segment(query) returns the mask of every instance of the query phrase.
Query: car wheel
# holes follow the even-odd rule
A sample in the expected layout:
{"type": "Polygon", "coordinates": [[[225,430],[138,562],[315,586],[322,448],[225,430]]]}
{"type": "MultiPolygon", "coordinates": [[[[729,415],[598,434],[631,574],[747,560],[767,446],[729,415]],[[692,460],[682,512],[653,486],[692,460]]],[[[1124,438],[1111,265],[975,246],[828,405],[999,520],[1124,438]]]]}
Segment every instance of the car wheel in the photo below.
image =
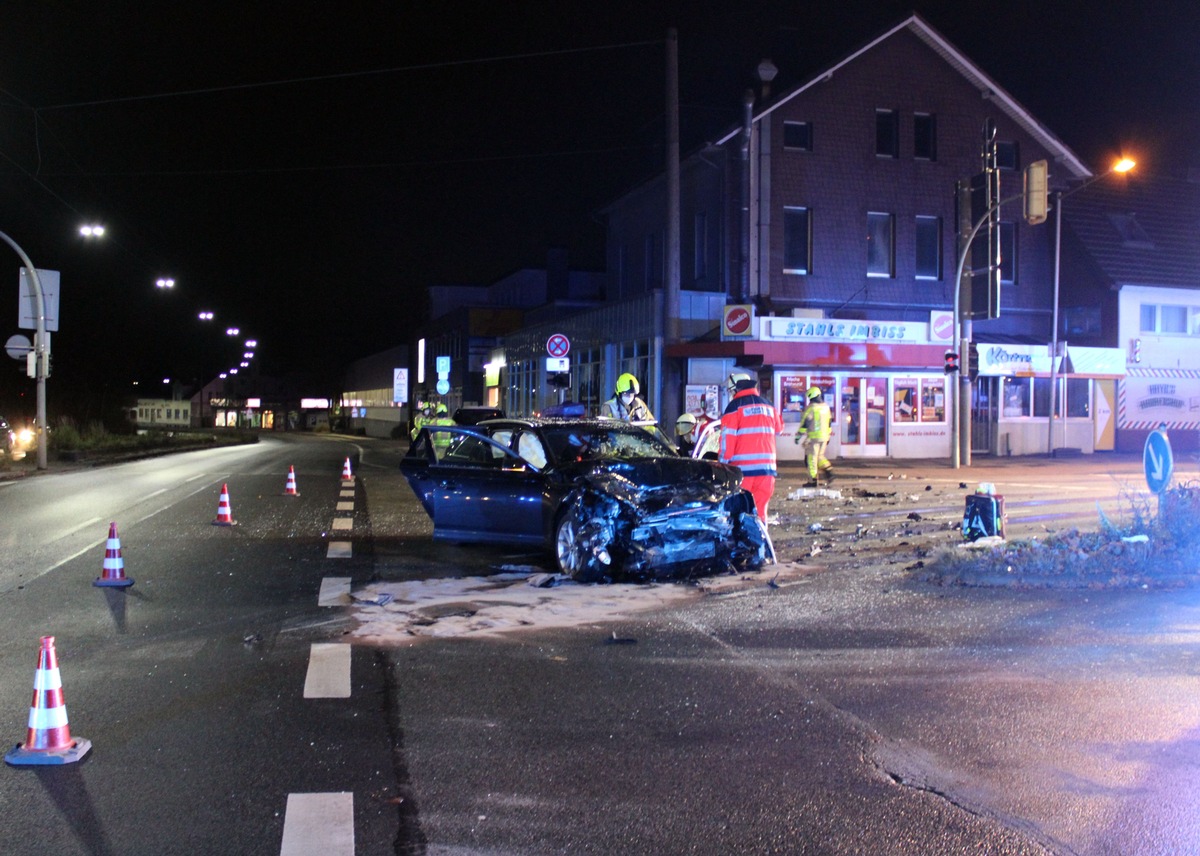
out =
{"type": "Polygon", "coordinates": [[[606,576],[606,566],[597,558],[587,535],[581,531],[578,521],[577,506],[573,505],[561,515],[555,531],[555,554],[558,567],[561,573],[579,582],[598,582],[606,576]]]}

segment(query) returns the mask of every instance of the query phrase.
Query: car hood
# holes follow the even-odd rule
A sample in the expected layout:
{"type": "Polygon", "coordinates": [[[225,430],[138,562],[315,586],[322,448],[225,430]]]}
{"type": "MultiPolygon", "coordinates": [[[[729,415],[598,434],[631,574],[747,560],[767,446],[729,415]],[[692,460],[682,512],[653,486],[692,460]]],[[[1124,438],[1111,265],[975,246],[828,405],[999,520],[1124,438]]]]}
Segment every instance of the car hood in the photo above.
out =
{"type": "Polygon", "coordinates": [[[632,461],[606,461],[592,464],[581,475],[581,480],[593,487],[601,489],[619,499],[641,506],[663,507],[690,503],[719,501],[741,489],[742,472],[734,467],[714,462],[687,458],[657,458],[632,461]]]}

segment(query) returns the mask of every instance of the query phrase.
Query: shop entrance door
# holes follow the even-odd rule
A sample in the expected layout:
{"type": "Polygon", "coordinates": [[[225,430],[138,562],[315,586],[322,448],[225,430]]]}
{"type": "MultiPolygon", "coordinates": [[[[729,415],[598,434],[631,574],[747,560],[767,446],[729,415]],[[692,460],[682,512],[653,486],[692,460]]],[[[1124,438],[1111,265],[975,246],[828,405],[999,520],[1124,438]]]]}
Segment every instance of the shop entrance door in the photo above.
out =
{"type": "Polygon", "coordinates": [[[834,429],[840,440],[840,455],[847,457],[881,457],[887,455],[888,419],[888,380],[884,377],[844,377],[839,384],[839,425],[834,429]]]}

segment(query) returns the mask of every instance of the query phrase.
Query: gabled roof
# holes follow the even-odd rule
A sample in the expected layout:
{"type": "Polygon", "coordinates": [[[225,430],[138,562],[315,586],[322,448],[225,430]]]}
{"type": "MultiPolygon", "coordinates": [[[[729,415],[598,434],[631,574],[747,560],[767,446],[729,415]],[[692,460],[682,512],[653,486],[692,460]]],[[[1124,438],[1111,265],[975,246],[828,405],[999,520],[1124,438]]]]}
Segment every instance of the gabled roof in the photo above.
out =
{"type": "Polygon", "coordinates": [[[1062,209],[1064,228],[1077,238],[1102,273],[1117,287],[1128,285],[1200,288],[1200,184],[1171,178],[1131,176],[1111,176],[1088,187],[1086,192],[1065,198],[1062,209]]]}
{"type": "MultiPolygon", "coordinates": [[[[754,115],[754,122],[770,114],[809,89],[831,78],[836,72],[899,33],[907,31],[913,34],[947,62],[1007,116],[1053,154],[1055,161],[1063,165],[1075,179],[1089,178],[1092,173],[1063,142],[1040,123],[1008,93],[941,35],[915,14],[833,65],[826,68],[773,101],[754,115]]],[[[717,141],[724,145],[742,131],[739,126],[717,141]]]]}

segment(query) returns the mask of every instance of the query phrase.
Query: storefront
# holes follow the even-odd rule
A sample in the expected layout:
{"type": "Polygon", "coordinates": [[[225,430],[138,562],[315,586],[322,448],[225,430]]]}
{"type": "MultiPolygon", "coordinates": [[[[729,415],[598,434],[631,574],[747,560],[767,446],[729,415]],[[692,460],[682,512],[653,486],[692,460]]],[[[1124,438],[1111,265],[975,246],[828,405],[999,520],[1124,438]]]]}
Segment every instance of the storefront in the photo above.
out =
{"type": "Polygon", "coordinates": [[[813,385],[821,388],[834,416],[829,456],[852,457],[936,458],[950,456],[950,385],[942,369],[944,351],[952,345],[953,318],[949,312],[931,312],[929,322],[773,317],[754,318],[750,336],[730,341],[674,346],[667,355],[687,357],[687,384],[713,384],[736,365],[755,368],[766,383],[785,424],[776,452],[781,460],[803,460],[804,445],[793,442],[806,402],[806,390],[813,385]]]}
{"type": "Polygon", "coordinates": [[[973,386],[972,417],[972,451],[1002,455],[1046,454],[1052,442],[1054,449],[1074,449],[1086,453],[1114,449],[1116,432],[1115,394],[1117,381],[1125,375],[1125,355],[1121,349],[1068,347],[1053,381],[1057,384],[1053,438],[1050,434],[1051,364],[1048,345],[991,344],[977,343],[978,376],[973,386]]]}

